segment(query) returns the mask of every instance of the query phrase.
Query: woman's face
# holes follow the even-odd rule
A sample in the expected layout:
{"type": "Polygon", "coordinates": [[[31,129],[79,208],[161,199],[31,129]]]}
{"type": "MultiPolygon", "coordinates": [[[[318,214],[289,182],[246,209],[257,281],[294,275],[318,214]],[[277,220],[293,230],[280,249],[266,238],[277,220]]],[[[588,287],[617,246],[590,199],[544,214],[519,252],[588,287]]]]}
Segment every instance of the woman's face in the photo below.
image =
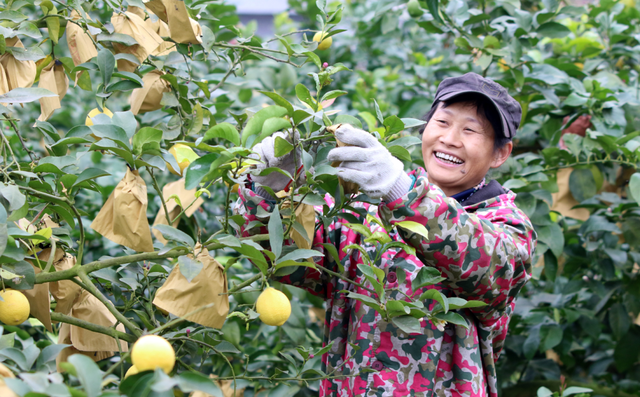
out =
{"type": "Polygon", "coordinates": [[[494,131],[491,125],[483,115],[479,115],[475,106],[465,103],[457,103],[444,107],[441,103],[424,130],[422,138],[422,151],[425,167],[428,173],[429,181],[442,189],[447,196],[451,196],[455,194],[471,188],[479,184],[490,168],[500,167],[511,153],[512,145],[511,141],[501,149],[494,151],[494,131]]]}

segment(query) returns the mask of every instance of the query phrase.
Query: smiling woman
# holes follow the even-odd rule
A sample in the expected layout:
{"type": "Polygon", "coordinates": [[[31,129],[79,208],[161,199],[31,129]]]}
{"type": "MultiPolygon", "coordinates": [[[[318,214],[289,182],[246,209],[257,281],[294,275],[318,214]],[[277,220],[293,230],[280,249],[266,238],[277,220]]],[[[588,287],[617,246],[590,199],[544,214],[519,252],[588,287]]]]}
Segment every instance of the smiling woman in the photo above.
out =
{"type": "MultiPolygon", "coordinates": [[[[366,202],[353,204],[353,216],[373,234],[384,234],[388,240],[411,245],[416,251],[388,249],[374,265],[391,298],[428,296],[434,292],[475,302],[478,306],[457,311],[468,327],[450,322],[445,324],[434,318],[422,318],[417,328],[403,328],[363,301],[389,298],[378,297],[364,271],[376,246],[344,223],[346,218],[335,216],[331,222],[316,221],[313,249],[323,251],[324,256],[314,260],[318,268],[302,267],[279,280],[303,288],[327,300],[326,345],[333,344],[323,357],[324,371],[352,375],[323,381],[319,396],[429,396],[434,395],[497,396],[496,362],[502,349],[518,292],[531,276],[531,260],[536,243],[536,236],[528,217],[515,206],[515,194],[494,181],[486,183],[485,176],[490,168],[499,166],[508,158],[521,115],[520,106],[501,86],[475,73],[444,80],[440,85],[423,134],[422,151],[426,168],[405,173],[403,163],[396,158],[371,134],[348,125],[341,125],[335,132],[335,138],[348,145],[332,149],[327,156],[328,163],[339,162],[338,175],[345,181],[355,183],[369,197],[383,199],[377,207],[366,202]],[[436,268],[442,275],[442,281],[432,285],[420,284],[420,272],[426,268],[436,268]],[[409,221],[422,225],[427,232],[417,233],[403,227],[409,221]],[[336,259],[324,247],[335,246],[336,259]],[[397,226],[397,232],[389,232],[383,225],[397,226]],[[355,245],[365,247],[362,251],[349,249],[355,245]]],[[[262,215],[273,211],[275,203],[260,185],[279,190],[288,182],[268,175],[241,189],[237,211],[245,217],[244,225],[267,223],[262,215]]],[[[301,163],[292,153],[276,158],[273,140],[264,140],[253,148],[272,167],[280,167],[293,175],[301,163]]],[[[242,226],[243,236],[267,232],[259,227],[242,226]]],[[[326,198],[328,205],[314,207],[318,214],[335,204],[326,198]]]]}

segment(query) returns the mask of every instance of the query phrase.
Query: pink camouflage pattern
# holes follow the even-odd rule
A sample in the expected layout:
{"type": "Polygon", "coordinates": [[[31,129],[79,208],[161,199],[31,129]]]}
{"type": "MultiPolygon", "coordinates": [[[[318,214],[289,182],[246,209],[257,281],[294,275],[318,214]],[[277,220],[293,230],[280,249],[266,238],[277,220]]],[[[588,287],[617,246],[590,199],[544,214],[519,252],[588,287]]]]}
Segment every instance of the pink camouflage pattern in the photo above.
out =
{"type": "MultiPolygon", "coordinates": [[[[392,240],[403,241],[417,249],[415,257],[400,249],[385,252],[377,266],[386,273],[386,289],[396,288],[389,297],[402,300],[402,293],[410,294],[436,288],[447,296],[487,302],[487,307],[457,310],[468,322],[469,329],[449,323],[443,327],[423,318],[421,333],[407,334],[392,324],[384,321],[378,312],[356,300],[347,299],[342,289],[370,296],[369,291],[321,271],[301,266],[293,273],[278,280],[305,289],[326,299],[324,346],[333,341],[332,349],[322,357],[324,371],[341,377],[321,381],[320,396],[434,396],[497,397],[496,362],[502,349],[517,294],[531,276],[531,261],[536,242],[536,235],[528,218],[515,204],[515,194],[511,191],[473,205],[464,207],[429,183],[426,172],[419,169],[410,173],[416,177],[415,187],[402,198],[378,207],[364,203],[355,204],[388,225],[407,220],[423,224],[429,232],[429,240],[398,227],[389,235],[392,240]],[[436,267],[447,281],[413,291],[410,284],[422,266],[436,267]],[[396,271],[402,267],[407,280],[397,280],[396,271]]],[[[333,244],[338,250],[341,266],[335,263],[330,254],[316,259],[316,263],[361,284],[371,287],[356,266],[363,262],[361,252],[355,249],[342,250],[350,244],[360,244],[374,257],[375,246],[363,242],[362,236],[342,225],[349,222],[337,216],[328,226],[317,225],[312,248],[325,253],[323,243],[333,244]]],[[[242,188],[236,212],[244,216],[247,224],[260,219],[258,207],[270,213],[274,205],[249,189],[242,188]]],[[[267,232],[265,227],[242,227],[242,236],[267,232]]],[[[387,233],[380,225],[363,219],[363,223],[373,232],[387,233]]],[[[325,199],[330,207],[334,203],[328,194],[325,199]]],[[[322,205],[315,209],[321,213],[322,205]]]]}

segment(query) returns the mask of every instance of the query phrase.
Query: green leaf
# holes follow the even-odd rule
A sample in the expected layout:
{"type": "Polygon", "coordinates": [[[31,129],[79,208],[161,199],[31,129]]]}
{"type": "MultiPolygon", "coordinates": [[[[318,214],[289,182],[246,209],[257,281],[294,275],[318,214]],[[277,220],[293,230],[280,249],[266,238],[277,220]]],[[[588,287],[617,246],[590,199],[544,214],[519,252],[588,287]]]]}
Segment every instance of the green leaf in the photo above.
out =
{"type": "Polygon", "coordinates": [[[446,321],[446,322],[461,326],[467,329],[469,328],[469,325],[464,317],[457,313],[453,312],[446,312],[444,313],[439,313],[434,316],[437,319],[446,321]]]}
{"type": "Polygon", "coordinates": [[[274,153],[275,157],[281,157],[285,155],[293,150],[294,146],[285,139],[279,136],[277,136],[274,143],[274,153]]]}
{"type": "Polygon", "coordinates": [[[597,186],[591,169],[587,168],[579,168],[573,170],[570,175],[569,182],[569,188],[574,198],[579,202],[583,201],[594,196],[597,192],[597,186]]]}
{"type": "Polygon", "coordinates": [[[347,91],[335,90],[333,91],[327,92],[327,93],[323,95],[320,101],[320,102],[324,102],[324,101],[336,98],[340,96],[347,95],[348,93],[347,91]]]}
{"type": "Polygon", "coordinates": [[[413,233],[417,234],[423,237],[424,239],[429,240],[429,235],[428,231],[422,224],[412,221],[403,221],[393,224],[397,227],[408,230],[413,233]]]}
{"type": "Polygon", "coordinates": [[[640,173],[636,172],[631,177],[629,181],[629,192],[632,198],[639,204],[640,204],[640,173]]]}
{"type": "Polygon", "coordinates": [[[445,280],[438,269],[427,266],[423,266],[418,272],[415,278],[412,282],[412,289],[416,290],[423,287],[433,285],[445,280]]]}
{"type": "Polygon", "coordinates": [[[8,202],[9,206],[8,211],[15,211],[23,207],[26,201],[26,196],[20,192],[19,188],[16,185],[0,183],[0,196],[8,202]]]}
{"type": "Polygon", "coordinates": [[[109,83],[112,77],[115,66],[115,59],[113,53],[109,50],[105,48],[101,50],[98,54],[97,59],[97,63],[100,70],[104,86],[106,87],[109,83]]]}
{"type": "Polygon", "coordinates": [[[317,105],[313,99],[312,98],[308,88],[302,84],[298,84],[295,88],[297,98],[311,107],[314,111],[314,112],[317,111],[317,105]]]}
{"type": "Polygon", "coordinates": [[[428,9],[430,13],[433,17],[435,21],[439,23],[443,23],[442,19],[439,13],[439,1],[437,0],[426,0],[428,9]]]}
{"type": "Polygon", "coordinates": [[[419,320],[409,315],[404,315],[406,316],[401,316],[392,318],[391,321],[394,325],[404,332],[408,334],[417,333],[422,333],[422,328],[419,320]]]}
{"type": "MultiPolygon", "coordinates": [[[[6,263],[2,264],[2,268],[10,272],[24,276],[24,277],[17,280],[4,280],[5,287],[20,290],[27,290],[32,289],[35,283],[35,272],[32,266],[28,263],[22,260],[20,260],[14,263],[6,263]]],[[[24,253],[21,249],[13,247],[23,256],[24,258],[24,253]]],[[[3,254],[7,257],[9,248],[8,246],[3,254]]]]}
{"type": "Polygon", "coordinates": [[[571,30],[567,27],[557,22],[547,22],[540,25],[536,30],[538,34],[545,37],[556,38],[562,38],[570,34],[571,34],[571,30]]]}
{"type": "Polygon", "coordinates": [[[160,149],[159,145],[162,140],[163,133],[161,130],[149,127],[143,127],[132,137],[133,151],[134,153],[140,155],[147,148],[155,148],[160,149]]]}
{"type": "Polygon", "coordinates": [[[386,135],[388,136],[404,130],[405,126],[401,119],[394,115],[385,118],[383,124],[386,128],[386,135]]]}
{"type": "Polygon", "coordinates": [[[312,257],[324,257],[324,254],[316,250],[308,249],[297,249],[285,255],[276,262],[279,263],[286,261],[291,260],[295,261],[301,259],[306,259],[312,257]]]}
{"type": "Polygon", "coordinates": [[[622,303],[615,303],[609,310],[609,322],[614,336],[616,340],[620,340],[627,332],[631,326],[631,322],[627,311],[622,303]]]}
{"type": "Polygon", "coordinates": [[[282,250],[284,235],[282,220],[280,216],[279,210],[277,205],[275,205],[273,211],[270,216],[268,223],[269,238],[271,250],[275,255],[277,260],[280,256],[282,250]]]}
{"type": "Polygon", "coordinates": [[[192,372],[184,372],[179,375],[178,382],[178,386],[183,392],[188,393],[194,391],[200,391],[215,397],[224,397],[223,393],[217,385],[209,378],[203,374],[192,372]]]}
{"type": "Polygon", "coordinates": [[[231,124],[227,122],[223,122],[212,127],[205,133],[203,141],[207,142],[215,138],[221,138],[233,143],[234,145],[239,146],[240,144],[240,135],[235,127],[231,124]]]}
{"type": "Polygon", "coordinates": [[[351,229],[357,233],[362,235],[366,237],[371,237],[372,233],[370,229],[368,227],[358,223],[350,223],[342,225],[351,229]]]}
{"type": "Polygon", "coordinates": [[[274,101],[276,105],[280,106],[286,109],[289,116],[290,117],[292,117],[294,112],[293,105],[292,107],[291,103],[278,94],[274,92],[264,91],[258,91],[261,93],[265,95],[274,101]]]}
{"type": "Polygon", "coordinates": [[[540,226],[536,227],[536,231],[538,235],[538,239],[548,245],[551,250],[556,257],[559,258],[563,251],[565,242],[564,235],[562,229],[559,224],[555,223],[551,223],[550,225],[544,226],[540,226]]]}
{"type": "Polygon", "coordinates": [[[53,344],[45,347],[42,351],[37,360],[37,366],[40,367],[45,364],[56,359],[59,354],[63,349],[73,345],[65,344],[53,344]]]}
{"type": "Polygon", "coordinates": [[[447,298],[437,289],[430,289],[423,293],[418,300],[422,301],[428,299],[436,300],[443,308],[445,313],[449,312],[449,307],[447,298]]]}
{"type": "Polygon", "coordinates": [[[562,397],[563,397],[576,394],[587,393],[592,393],[593,391],[592,389],[583,387],[571,386],[564,390],[562,397]]]}
{"type": "Polygon", "coordinates": [[[103,373],[92,359],[87,356],[80,354],[73,354],[68,360],[75,368],[78,379],[82,385],[88,397],[98,397],[102,392],[102,375],[103,373]]]}
{"type": "Polygon", "coordinates": [[[190,236],[183,232],[171,226],[167,225],[163,225],[159,224],[152,227],[159,231],[166,240],[175,241],[180,243],[185,246],[191,247],[195,247],[195,242],[190,236]]]}
{"type": "MultiPolygon", "coordinates": [[[[221,155],[218,153],[211,153],[194,160],[185,171],[185,188],[189,190],[197,187],[205,176],[208,174],[211,168],[211,164],[220,159],[221,155]]],[[[167,155],[175,161],[175,157],[170,154],[167,155]]],[[[177,163],[171,166],[177,169],[177,163]]],[[[164,160],[167,160],[166,155],[164,160]]]]}
{"type": "Polygon", "coordinates": [[[38,88],[32,87],[30,88],[16,88],[3,95],[0,95],[0,103],[26,103],[35,101],[41,98],[50,97],[54,97],[59,96],[48,90],[43,88],[38,88]]]}
{"type": "Polygon", "coordinates": [[[263,125],[262,131],[260,135],[254,140],[253,145],[260,143],[263,139],[271,135],[275,132],[284,130],[291,127],[290,121],[284,118],[279,117],[275,117],[266,120],[263,125]]]}
{"type": "Polygon", "coordinates": [[[203,268],[203,264],[199,260],[188,257],[190,256],[183,255],[178,258],[179,268],[180,273],[186,278],[189,283],[200,273],[203,268]]]}
{"type": "Polygon", "coordinates": [[[104,41],[114,42],[128,46],[139,45],[139,43],[132,37],[128,35],[120,33],[106,34],[102,33],[97,35],[97,41],[101,42],[104,41]]]}
{"type": "Polygon", "coordinates": [[[374,99],[373,98],[374,107],[378,121],[382,124],[384,123],[384,119],[379,106],[376,100],[374,99]]]}
{"type": "Polygon", "coordinates": [[[563,334],[562,328],[557,325],[549,325],[551,326],[545,327],[547,331],[541,344],[540,351],[546,351],[560,344],[562,340],[563,334]]]}
{"type": "Polygon", "coordinates": [[[341,114],[343,115],[339,115],[334,119],[333,124],[349,124],[353,126],[354,127],[361,129],[363,128],[362,123],[356,118],[352,116],[341,114]]]}
{"type": "Polygon", "coordinates": [[[242,146],[249,147],[253,147],[253,141],[249,142],[249,138],[262,132],[264,122],[269,119],[275,117],[282,117],[288,112],[285,108],[278,106],[269,106],[259,111],[250,118],[243,130],[241,138],[241,142],[242,146]]]}

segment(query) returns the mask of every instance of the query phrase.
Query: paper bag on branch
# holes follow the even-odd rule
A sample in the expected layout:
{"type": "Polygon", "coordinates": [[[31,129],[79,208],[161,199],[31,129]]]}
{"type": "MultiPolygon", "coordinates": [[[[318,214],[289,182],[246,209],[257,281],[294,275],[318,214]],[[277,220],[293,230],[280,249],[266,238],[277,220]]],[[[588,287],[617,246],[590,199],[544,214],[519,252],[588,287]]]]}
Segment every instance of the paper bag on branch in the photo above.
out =
{"type": "MultiPolygon", "coordinates": [[[[117,352],[121,351],[123,352],[128,351],[128,342],[120,340],[120,350],[118,347],[118,341],[110,336],[95,332],[76,326],[65,323],[61,325],[59,336],[59,343],[70,344],[74,346],[63,349],[56,359],[56,363],[60,372],[60,363],[67,361],[69,356],[80,353],[92,358],[96,362],[112,356],[117,352]]],[[[111,327],[116,323],[116,319],[109,311],[105,305],[87,291],[82,290],[74,302],[70,315],[75,318],[106,327],[111,327]]],[[[116,330],[125,332],[125,328],[122,324],[118,324],[116,330]]]]}
{"type": "MultiPolygon", "coordinates": [[[[131,46],[113,42],[113,46],[117,53],[126,53],[134,55],[141,63],[163,42],[162,38],[145,24],[143,19],[135,13],[128,11],[120,14],[116,13],[112,14],[111,22],[114,27],[115,32],[128,35],[134,38],[139,43],[131,46]]],[[[118,70],[131,72],[135,71],[137,65],[129,61],[122,59],[117,60],[118,70]]]]}
{"type": "MultiPolygon", "coordinates": [[[[163,197],[166,202],[167,211],[169,211],[169,218],[173,220],[181,213],[183,209],[175,199],[170,199],[171,196],[177,196],[181,204],[186,208],[185,215],[189,217],[201,206],[204,201],[201,197],[196,198],[197,189],[193,189],[189,190],[185,189],[185,181],[183,177],[179,180],[168,184],[163,187],[163,197]],[[193,205],[189,206],[193,201],[193,205]]],[[[163,206],[161,206],[153,224],[154,225],[163,224],[168,225],[163,206]]],[[[152,234],[165,245],[167,242],[158,230],[153,229],[152,234]]],[[[176,227],[179,222],[179,219],[174,222],[172,226],[176,227]]]]}
{"type": "Polygon", "coordinates": [[[590,215],[590,211],[585,208],[572,208],[575,206],[580,204],[573,196],[569,187],[569,181],[570,175],[574,168],[566,168],[558,170],[557,177],[558,193],[552,193],[553,203],[551,210],[558,212],[564,216],[584,221],[588,219],[590,215]]]}
{"type": "MultiPolygon", "coordinates": [[[[6,73],[9,91],[18,88],[27,88],[32,86],[35,80],[37,68],[34,61],[18,61],[13,55],[7,52],[0,57],[0,61],[6,73]]],[[[24,46],[18,37],[6,38],[6,47],[15,47],[24,48],[24,46]]]]}
{"type": "MultiPolygon", "coordinates": [[[[49,283],[50,285],[50,291],[56,301],[56,307],[55,312],[66,315],[70,314],[73,304],[82,291],[81,287],[70,280],[60,280],[58,281],[49,283]]],[[[76,263],[76,258],[73,256],[67,253],[59,260],[54,262],[54,266],[57,271],[67,270],[73,267],[76,263]]]]}
{"type": "Polygon", "coordinates": [[[147,189],[144,181],[139,175],[138,171],[127,169],[126,175],[115,188],[91,225],[92,229],[110,240],[140,252],[150,252],[154,250],[152,242],[150,228],[146,214],[147,206],[147,189]]]}
{"type": "Polygon", "coordinates": [[[211,307],[185,318],[190,321],[212,328],[221,328],[225,322],[229,309],[229,302],[227,293],[227,278],[223,266],[210,255],[207,249],[198,244],[195,246],[196,258],[203,266],[199,274],[189,282],[180,272],[179,265],[175,266],[163,286],[158,289],[153,304],[162,309],[174,315],[181,317],[207,304],[214,303],[211,307]]]}
{"type": "MultiPolygon", "coordinates": [[[[295,222],[301,224],[305,231],[309,240],[309,241],[294,227],[291,231],[290,235],[299,249],[310,249],[313,241],[315,228],[315,211],[312,205],[301,203],[295,203],[296,208],[295,213],[295,222]]],[[[290,208],[290,201],[287,201],[282,204],[282,209],[290,208]]],[[[291,216],[282,216],[285,218],[289,218],[291,216]]],[[[278,197],[280,192],[277,193],[278,197]]]]}
{"type": "MultiPolygon", "coordinates": [[[[343,188],[345,194],[354,194],[358,193],[359,187],[356,183],[344,181],[342,178],[339,178],[339,183],[343,188]]],[[[327,131],[335,135],[335,131],[342,125],[338,124],[327,127],[327,131]]],[[[339,147],[352,146],[342,142],[336,138],[336,146],[339,147]]],[[[338,167],[341,162],[334,162],[330,165],[333,167],[338,167]]]]}
{"type": "Polygon", "coordinates": [[[171,39],[178,43],[190,44],[201,44],[202,30],[200,24],[196,21],[190,18],[187,8],[183,0],[152,0],[145,3],[146,8],[157,15],[163,22],[167,23],[169,30],[171,39]],[[191,29],[186,28],[189,25],[191,29]]]}
{"type": "Polygon", "coordinates": [[[7,397],[18,397],[18,395],[13,392],[6,384],[4,380],[6,378],[15,378],[15,376],[4,364],[0,363],[0,396],[7,397]]]}
{"type": "Polygon", "coordinates": [[[162,108],[161,102],[163,95],[163,93],[171,91],[169,82],[161,78],[164,73],[157,70],[152,70],[143,76],[143,87],[141,88],[134,89],[129,99],[129,103],[131,104],[131,110],[134,115],[156,110],[162,108]]]}
{"type": "MultiPolygon", "coordinates": [[[[73,61],[76,66],[86,62],[97,56],[97,50],[91,36],[85,32],[83,28],[74,23],[70,22],[66,27],[67,42],[73,61]]],[[[81,19],[80,14],[74,10],[70,15],[73,21],[77,21],[81,19]]]]}
{"type": "Polygon", "coordinates": [[[5,69],[0,62],[0,95],[6,94],[6,93],[10,91],[9,88],[9,84],[7,75],[5,69]]]}
{"type": "MultiPolygon", "coordinates": [[[[154,22],[151,17],[145,20],[146,24],[161,37],[170,37],[170,33],[168,25],[165,22],[158,18],[159,19],[154,22]]],[[[165,41],[151,54],[157,56],[162,56],[167,55],[172,52],[176,50],[176,46],[174,42],[165,41]]],[[[150,11],[148,12],[153,15],[155,15],[150,11]]]]}
{"type": "MultiPolygon", "coordinates": [[[[49,332],[53,332],[50,313],[50,297],[49,293],[50,283],[35,284],[33,289],[22,291],[29,301],[30,307],[30,314],[41,322],[49,332]]],[[[42,271],[40,267],[44,267],[49,259],[52,250],[48,248],[43,250],[37,255],[40,266],[28,259],[28,262],[33,266],[35,274],[38,274],[42,271]]],[[[65,255],[63,249],[57,249],[53,261],[55,263],[61,260],[65,255]]]]}
{"type": "Polygon", "coordinates": [[[64,71],[64,67],[60,61],[55,60],[42,69],[38,85],[39,88],[44,88],[59,95],[56,97],[47,97],[39,99],[41,106],[41,113],[38,120],[45,121],[53,114],[54,110],[61,108],[61,101],[66,94],[69,87],[69,80],[64,71]]]}

